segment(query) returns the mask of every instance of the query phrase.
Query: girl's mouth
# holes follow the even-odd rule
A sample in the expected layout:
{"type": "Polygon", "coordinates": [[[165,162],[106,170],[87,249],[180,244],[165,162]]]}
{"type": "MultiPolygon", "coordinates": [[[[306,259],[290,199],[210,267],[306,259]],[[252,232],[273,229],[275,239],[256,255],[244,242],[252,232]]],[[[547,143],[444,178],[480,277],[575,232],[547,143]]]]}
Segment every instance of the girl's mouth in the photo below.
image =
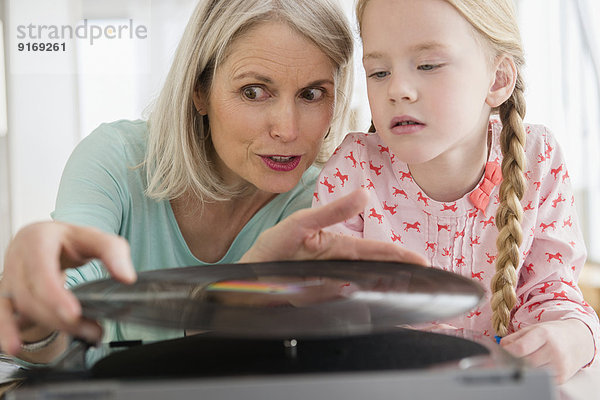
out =
{"type": "Polygon", "coordinates": [[[421,122],[415,119],[408,116],[401,116],[399,117],[394,117],[390,124],[390,129],[393,134],[398,135],[402,135],[415,133],[421,130],[425,125],[421,122]]]}
{"type": "Polygon", "coordinates": [[[391,127],[399,126],[416,125],[421,125],[421,124],[414,121],[400,121],[402,122],[398,122],[393,126],[391,127]]]}

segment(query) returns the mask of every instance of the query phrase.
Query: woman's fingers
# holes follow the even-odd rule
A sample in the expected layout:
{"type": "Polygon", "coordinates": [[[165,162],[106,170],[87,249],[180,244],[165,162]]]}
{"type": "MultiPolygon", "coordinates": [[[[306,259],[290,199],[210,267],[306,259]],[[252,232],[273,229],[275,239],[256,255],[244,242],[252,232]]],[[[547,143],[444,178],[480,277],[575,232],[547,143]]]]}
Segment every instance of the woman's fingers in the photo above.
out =
{"type": "Polygon", "coordinates": [[[86,227],[56,222],[41,222],[27,226],[19,231],[11,243],[9,249],[13,248],[15,253],[14,261],[26,260],[26,268],[45,268],[54,271],[80,266],[95,258],[100,259],[113,277],[118,280],[125,282],[134,282],[136,275],[131,260],[129,246],[126,240],[118,236],[106,233],[92,227],[86,227]]]}
{"type": "Polygon", "coordinates": [[[353,237],[348,235],[341,235],[323,231],[323,229],[354,217],[362,211],[368,199],[368,194],[363,190],[358,190],[318,208],[299,210],[273,227],[262,233],[252,247],[242,258],[239,262],[255,262],[279,260],[320,259],[352,259],[405,262],[424,265],[428,265],[427,260],[417,253],[391,243],[353,237]]]}
{"type": "Polygon", "coordinates": [[[330,259],[335,258],[386,261],[400,261],[428,266],[427,260],[419,254],[400,246],[390,243],[374,240],[353,237],[348,235],[340,235],[322,231],[320,230],[354,217],[362,211],[368,200],[368,193],[364,190],[357,190],[349,194],[323,206],[318,208],[307,210],[300,224],[307,230],[315,232],[314,235],[307,236],[305,244],[308,249],[320,254],[317,258],[330,259]]]}
{"type": "Polygon", "coordinates": [[[0,302],[0,343],[6,351],[12,354],[19,349],[22,337],[27,340],[30,333],[34,340],[40,340],[39,332],[47,332],[56,329],[93,341],[99,340],[101,333],[100,327],[94,322],[81,319],[81,305],[74,295],[64,287],[64,269],[82,265],[94,258],[100,259],[113,277],[126,283],[135,281],[136,277],[131,261],[129,247],[126,241],[118,236],[107,234],[95,228],[83,227],[55,222],[45,222],[30,225],[19,231],[8,247],[5,260],[4,275],[1,284],[2,302],[0,302]],[[26,324],[18,323],[26,320],[26,324]]]}
{"type": "Polygon", "coordinates": [[[400,246],[390,243],[374,240],[358,238],[346,235],[341,235],[328,232],[321,232],[317,235],[307,238],[306,243],[306,247],[318,254],[316,258],[321,259],[346,259],[365,260],[388,261],[404,262],[427,266],[428,262],[424,257],[417,253],[400,246]]]}
{"type": "Polygon", "coordinates": [[[21,342],[19,336],[19,331],[13,312],[13,307],[9,298],[4,297],[0,297],[0,350],[8,354],[16,355],[20,349],[21,342]]]}
{"type": "Polygon", "coordinates": [[[14,301],[18,311],[29,318],[48,326],[63,326],[72,324],[79,318],[81,311],[79,304],[69,291],[64,288],[64,281],[59,254],[62,240],[55,241],[41,240],[32,241],[32,249],[26,254],[18,253],[9,255],[15,258],[15,264],[21,264],[19,268],[15,270],[11,282],[14,301]]]}
{"type": "Polygon", "coordinates": [[[118,236],[105,233],[95,228],[70,225],[64,233],[64,239],[61,250],[63,265],[63,270],[68,263],[72,267],[81,265],[90,260],[95,258],[101,260],[108,271],[114,279],[127,283],[135,282],[136,274],[131,260],[130,249],[126,240],[118,236]]]}
{"type": "Polygon", "coordinates": [[[357,190],[332,202],[317,208],[302,210],[300,211],[304,213],[300,221],[304,228],[315,232],[335,224],[340,223],[357,215],[362,211],[368,200],[368,193],[364,190],[357,190]]]}

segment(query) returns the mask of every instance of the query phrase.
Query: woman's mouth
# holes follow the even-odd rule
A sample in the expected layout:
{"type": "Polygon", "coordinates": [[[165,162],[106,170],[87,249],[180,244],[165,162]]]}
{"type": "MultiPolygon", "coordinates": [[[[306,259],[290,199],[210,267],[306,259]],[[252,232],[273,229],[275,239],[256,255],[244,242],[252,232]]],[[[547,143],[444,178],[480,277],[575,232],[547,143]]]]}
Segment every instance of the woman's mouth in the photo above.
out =
{"type": "Polygon", "coordinates": [[[293,170],[298,166],[301,160],[301,156],[291,156],[273,155],[268,156],[261,156],[262,159],[266,166],[274,171],[285,172],[293,170]]]}

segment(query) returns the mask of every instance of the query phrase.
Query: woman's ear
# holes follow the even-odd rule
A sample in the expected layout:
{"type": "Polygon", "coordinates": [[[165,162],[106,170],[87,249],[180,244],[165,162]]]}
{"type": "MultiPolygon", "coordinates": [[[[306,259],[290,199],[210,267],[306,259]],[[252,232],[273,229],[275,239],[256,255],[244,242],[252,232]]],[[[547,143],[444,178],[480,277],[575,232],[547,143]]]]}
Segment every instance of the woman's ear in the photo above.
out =
{"type": "Polygon", "coordinates": [[[495,68],[494,80],[491,85],[488,94],[486,98],[486,102],[490,107],[495,108],[499,106],[507,100],[512,94],[516,83],[517,75],[517,70],[513,58],[507,55],[503,55],[497,60],[495,68]]]}
{"type": "Polygon", "coordinates": [[[193,96],[193,100],[195,107],[197,111],[200,115],[206,115],[208,114],[207,107],[207,101],[203,93],[202,94],[198,88],[196,91],[195,89],[193,96]]]}

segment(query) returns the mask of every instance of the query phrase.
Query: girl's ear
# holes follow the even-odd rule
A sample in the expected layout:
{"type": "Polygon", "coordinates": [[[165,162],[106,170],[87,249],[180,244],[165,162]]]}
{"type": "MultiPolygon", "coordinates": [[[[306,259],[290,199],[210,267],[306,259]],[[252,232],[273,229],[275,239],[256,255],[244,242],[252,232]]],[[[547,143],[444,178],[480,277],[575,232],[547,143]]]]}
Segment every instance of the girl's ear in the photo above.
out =
{"type": "Polygon", "coordinates": [[[499,106],[507,100],[512,94],[516,83],[517,75],[517,70],[513,58],[504,54],[496,62],[494,79],[486,97],[486,102],[490,107],[495,108],[499,106]]]}
{"type": "Polygon", "coordinates": [[[203,93],[202,94],[198,88],[196,91],[195,89],[193,96],[193,100],[195,107],[197,111],[200,115],[206,115],[208,114],[207,107],[207,101],[203,93]]]}

